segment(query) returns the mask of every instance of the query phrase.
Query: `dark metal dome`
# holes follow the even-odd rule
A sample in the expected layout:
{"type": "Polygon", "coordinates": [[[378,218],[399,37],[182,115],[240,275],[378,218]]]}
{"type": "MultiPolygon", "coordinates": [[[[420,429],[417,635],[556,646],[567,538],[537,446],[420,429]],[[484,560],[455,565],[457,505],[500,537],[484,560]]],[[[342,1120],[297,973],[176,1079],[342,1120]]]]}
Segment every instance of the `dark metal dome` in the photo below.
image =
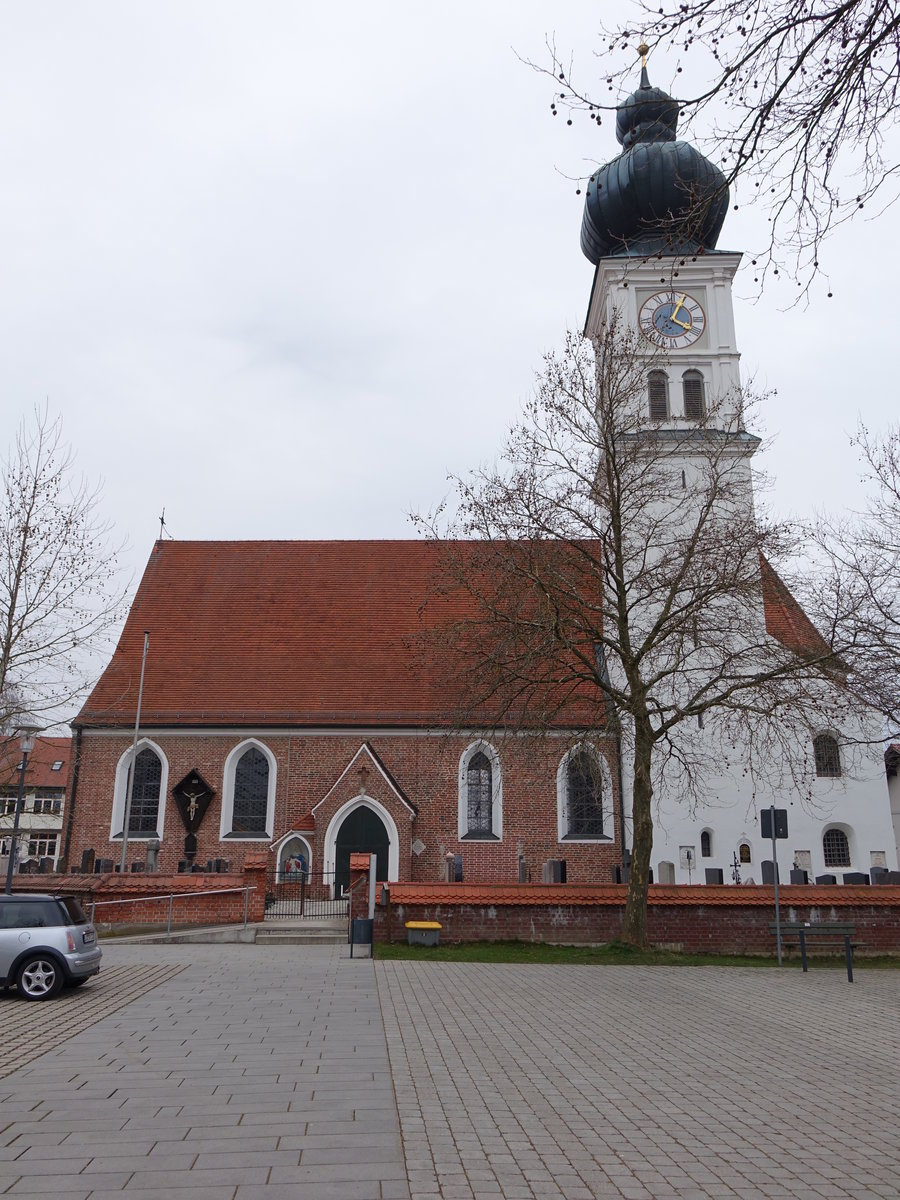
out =
{"type": "Polygon", "coordinates": [[[723,173],[689,143],[676,140],[679,103],[661,89],[651,86],[644,66],[639,87],[617,109],[616,135],[625,152],[592,174],[587,190],[581,236],[581,249],[593,264],[609,256],[692,253],[714,249],[728,208],[729,192],[723,173]]]}

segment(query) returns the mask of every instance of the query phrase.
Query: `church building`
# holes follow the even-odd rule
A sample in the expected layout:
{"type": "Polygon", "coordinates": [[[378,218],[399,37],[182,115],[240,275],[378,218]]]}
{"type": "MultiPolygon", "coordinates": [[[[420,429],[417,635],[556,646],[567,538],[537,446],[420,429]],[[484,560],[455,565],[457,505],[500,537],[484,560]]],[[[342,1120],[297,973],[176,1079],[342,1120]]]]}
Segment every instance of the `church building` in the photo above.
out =
{"type": "MultiPolygon", "coordinates": [[[[219,860],[238,868],[248,852],[266,850],[275,871],[292,862],[338,889],[347,882],[350,852],[375,852],[383,880],[502,882],[557,880],[604,884],[620,876],[628,860],[627,762],[620,761],[612,729],[564,706],[541,736],[466,713],[466,697],[443,670],[434,635],[465,603],[441,587],[440,546],[426,541],[201,542],[161,540],[154,546],[114,656],[73,724],[76,764],[71,787],[67,858],[74,868],[84,851],[118,862],[130,799],[127,862],[142,861],[147,845],[159,841],[159,868],[168,871],[219,860]]],[[[581,246],[596,268],[584,335],[596,342],[614,311],[665,353],[667,366],[649,371],[645,401],[647,426],[676,434],[700,423],[712,398],[739,392],[740,377],[731,288],[741,255],[715,249],[729,201],[720,173],[694,147],[676,139],[678,103],[650,85],[644,68],[640,86],[619,108],[616,132],[624,152],[592,176],[586,200],[581,246]]],[[[821,729],[797,757],[808,764],[813,806],[786,797],[790,836],[779,847],[781,877],[794,867],[816,876],[898,868],[881,748],[857,751],[850,771],[843,730],[821,729]]],[[[761,882],[772,843],[762,841],[753,793],[738,770],[719,780],[707,811],[661,802],[652,859],[656,878],[669,882],[761,882]]],[[[814,631],[781,581],[764,563],[758,609],[768,635],[796,651],[814,631]]],[[[752,501],[749,463],[759,440],[747,433],[739,444],[752,501]]]]}

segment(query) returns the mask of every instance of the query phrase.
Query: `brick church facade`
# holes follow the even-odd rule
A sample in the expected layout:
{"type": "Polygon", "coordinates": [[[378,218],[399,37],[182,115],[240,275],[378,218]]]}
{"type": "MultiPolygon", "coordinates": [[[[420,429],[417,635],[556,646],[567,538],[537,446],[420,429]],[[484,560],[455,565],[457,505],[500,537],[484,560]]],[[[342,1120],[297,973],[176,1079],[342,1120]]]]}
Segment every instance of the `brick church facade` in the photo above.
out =
{"type": "Polygon", "coordinates": [[[544,862],[563,859],[571,882],[609,882],[623,857],[615,738],[560,712],[556,726],[538,736],[494,727],[462,727],[458,715],[466,698],[450,695],[438,650],[428,647],[428,631],[452,615],[437,594],[439,548],[428,542],[159,542],[155,545],[114,656],[73,725],[76,747],[68,860],[77,866],[84,851],[119,862],[144,639],[149,634],[127,852],[127,863],[143,861],[147,844],[159,839],[159,868],[175,872],[180,863],[226,859],[237,869],[247,854],[265,848],[275,867],[302,853],[311,871],[344,881],[350,851],[377,852],[382,879],[424,881],[444,879],[449,869],[472,881],[541,881],[544,862]],[[199,821],[186,810],[192,796],[206,806],[199,821]]]}

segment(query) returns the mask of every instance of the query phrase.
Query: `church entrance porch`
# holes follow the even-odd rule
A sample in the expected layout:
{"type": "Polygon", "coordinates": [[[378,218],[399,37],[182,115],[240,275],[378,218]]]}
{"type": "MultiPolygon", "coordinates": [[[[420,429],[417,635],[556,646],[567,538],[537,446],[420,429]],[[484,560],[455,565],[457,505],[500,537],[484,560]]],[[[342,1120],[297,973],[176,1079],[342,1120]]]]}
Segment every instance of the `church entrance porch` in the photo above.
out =
{"type": "Polygon", "coordinates": [[[375,854],[377,858],[376,878],[381,880],[388,879],[389,834],[384,822],[374,809],[362,803],[347,814],[339,827],[335,843],[335,876],[336,894],[347,890],[350,874],[349,865],[351,853],[375,854]]]}

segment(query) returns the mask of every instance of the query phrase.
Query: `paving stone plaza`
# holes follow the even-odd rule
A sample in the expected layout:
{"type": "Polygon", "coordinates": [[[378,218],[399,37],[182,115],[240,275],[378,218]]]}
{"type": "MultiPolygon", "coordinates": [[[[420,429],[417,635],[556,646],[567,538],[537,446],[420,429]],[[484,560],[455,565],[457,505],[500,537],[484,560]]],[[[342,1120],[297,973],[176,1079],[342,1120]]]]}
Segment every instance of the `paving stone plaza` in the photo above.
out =
{"type": "Polygon", "coordinates": [[[44,1006],[4,996],[0,1089],[0,1194],[87,1200],[443,1200],[618,1197],[690,1199],[900,1197],[900,974],[860,967],[851,986],[841,970],[682,968],[474,965],[350,960],[346,947],[222,945],[178,946],[117,945],[105,948],[104,972],[85,987],[44,1006]]]}

